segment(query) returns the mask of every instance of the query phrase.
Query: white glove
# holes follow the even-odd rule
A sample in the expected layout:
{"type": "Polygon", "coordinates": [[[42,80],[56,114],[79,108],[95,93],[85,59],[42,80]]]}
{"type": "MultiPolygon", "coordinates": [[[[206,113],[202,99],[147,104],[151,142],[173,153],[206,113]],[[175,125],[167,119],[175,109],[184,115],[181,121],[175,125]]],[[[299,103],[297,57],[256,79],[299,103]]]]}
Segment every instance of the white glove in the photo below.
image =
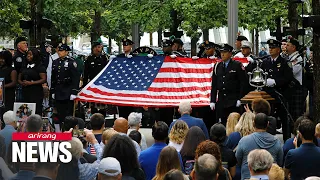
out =
{"type": "Polygon", "coordinates": [[[147,54],[148,58],[153,58],[153,54],[148,54],[148,56],[147,54]]]}
{"type": "Polygon", "coordinates": [[[267,85],[265,86],[270,87],[274,87],[276,83],[274,79],[268,78],[267,81],[267,85]]]}
{"type": "Polygon", "coordinates": [[[215,103],[210,103],[210,107],[212,111],[213,110],[215,109],[215,103]]]}
{"type": "Polygon", "coordinates": [[[215,56],[210,56],[209,59],[215,59],[215,56]]]}
{"type": "Polygon", "coordinates": [[[70,95],[70,100],[74,100],[77,96],[75,95],[70,95]]]}
{"type": "Polygon", "coordinates": [[[174,58],[178,57],[174,54],[169,56],[174,59],[174,58]]]}
{"type": "Polygon", "coordinates": [[[52,94],[52,99],[55,99],[55,94],[52,94]]]}
{"type": "Polygon", "coordinates": [[[117,57],[115,55],[111,55],[110,58],[111,61],[113,59],[117,57]]]}
{"type": "Polygon", "coordinates": [[[133,56],[129,54],[128,56],[127,54],[127,58],[132,58],[133,56]]]}
{"type": "Polygon", "coordinates": [[[192,59],[195,60],[199,59],[200,58],[196,56],[192,56],[192,59]]]}
{"type": "Polygon", "coordinates": [[[240,107],[241,103],[240,100],[237,100],[236,105],[236,107],[240,107]]]}
{"type": "Polygon", "coordinates": [[[247,60],[251,63],[255,62],[254,61],[251,57],[247,57],[247,60]]]}

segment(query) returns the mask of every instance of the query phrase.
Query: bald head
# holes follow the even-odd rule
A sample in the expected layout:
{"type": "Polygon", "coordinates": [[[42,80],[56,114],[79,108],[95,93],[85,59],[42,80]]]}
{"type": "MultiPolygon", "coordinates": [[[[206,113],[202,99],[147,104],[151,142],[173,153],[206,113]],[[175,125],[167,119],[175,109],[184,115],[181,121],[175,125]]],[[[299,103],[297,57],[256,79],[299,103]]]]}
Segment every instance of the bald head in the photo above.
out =
{"type": "Polygon", "coordinates": [[[114,127],[113,125],[114,130],[120,133],[124,133],[127,134],[128,129],[129,125],[128,127],[128,123],[127,119],[120,117],[121,118],[117,118],[114,122],[114,127]]]}

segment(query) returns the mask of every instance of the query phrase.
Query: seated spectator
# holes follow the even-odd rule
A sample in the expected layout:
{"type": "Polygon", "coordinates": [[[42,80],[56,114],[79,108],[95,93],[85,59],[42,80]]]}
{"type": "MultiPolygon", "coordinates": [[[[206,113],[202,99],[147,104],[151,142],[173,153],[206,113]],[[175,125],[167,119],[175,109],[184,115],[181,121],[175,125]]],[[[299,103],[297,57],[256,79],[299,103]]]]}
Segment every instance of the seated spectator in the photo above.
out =
{"type": "Polygon", "coordinates": [[[112,137],[105,146],[103,156],[104,158],[108,157],[112,157],[116,158],[119,162],[121,166],[123,176],[127,176],[135,178],[137,180],[144,180],[145,176],[142,170],[139,166],[138,159],[133,142],[129,137],[118,134],[112,137]]]}
{"type": "Polygon", "coordinates": [[[173,146],[179,153],[181,149],[186,136],[189,129],[187,124],[183,121],[181,120],[177,120],[170,131],[169,136],[169,146],[173,146]]]}
{"type": "Polygon", "coordinates": [[[43,121],[40,115],[35,114],[30,116],[29,116],[26,121],[26,131],[29,132],[35,133],[42,132],[43,125],[43,121]]]}
{"type": "MultiPolygon", "coordinates": [[[[122,135],[128,136],[128,122],[125,118],[121,118],[121,117],[117,119],[114,122],[114,127],[113,125],[114,130],[118,132],[121,136],[122,135]]],[[[140,145],[133,140],[131,141],[133,142],[138,156],[140,155],[141,150],[140,145]]]]}
{"type": "Polygon", "coordinates": [[[255,114],[259,113],[263,113],[267,115],[268,117],[269,124],[268,125],[267,132],[268,132],[273,135],[277,134],[276,133],[277,123],[275,118],[271,116],[270,117],[271,108],[270,103],[266,100],[261,98],[257,98],[252,101],[252,105],[253,113],[255,114]]]}
{"type": "Polygon", "coordinates": [[[98,170],[99,174],[98,175],[98,180],[122,180],[122,177],[121,168],[120,164],[118,160],[112,157],[106,157],[108,158],[103,158],[100,163],[98,170]]]}
{"type": "Polygon", "coordinates": [[[268,175],[271,168],[274,160],[270,153],[267,151],[263,149],[255,149],[250,152],[248,156],[248,165],[251,176],[251,179],[269,179],[268,175]]]}
{"type": "Polygon", "coordinates": [[[114,135],[118,134],[118,132],[111,128],[104,130],[102,136],[102,140],[100,144],[101,146],[103,143],[103,148],[107,143],[114,135]]]}
{"type": "Polygon", "coordinates": [[[285,177],[283,169],[277,165],[278,164],[273,163],[268,175],[269,176],[269,180],[285,180],[285,177]]]}
{"type": "Polygon", "coordinates": [[[199,127],[195,126],[190,128],[187,134],[183,145],[181,149],[180,153],[182,157],[183,164],[185,171],[186,174],[189,175],[193,169],[195,156],[195,152],[198,145],[202,142],[206,140],[205,134],[203,132],[199,127]]]}
{"type": "Polygon", "coordinates": [[[158,161],[156,170],[156,174],[154,178],[151,180],[162,180],[166,173],[171,170],[174,169],[182,170],[181,169],[181,167],[179,155],[175,148],[170,146],[165,146],[167,147],[163,148],[160,154],[158,161]]]}
{"type": "Polygon", "coordinates": [[[216,143],[209,140],[207,140],[199,144],[196,150],[195,160],[196,160],[201,156],[204,154],[210,154],[214,156],[218,162],[219,166],[219,168],[218,175],[219,173],[218,179],[221,180],[226,180],[231,179],[231,176],[229,172],[226,168],[223,167],[221,157],[220,149],[218,145],[216,143]]]}
{"type": "Polygon", "coordinates": [[[96,138],[99,144],[101,141],[101,139],[102,133],[105,127],[105,119],[103,115],[99,113],[96,113],[92,115],[90,119],[90,123],[92,130],[92,131],[96,138]]]}
{"type": "Polygon", "coordinates": [[[254,132],[255,129],[254,128],[253,124],[255,115],[253,113],[249,112],[244,112],[241,116],[239,120],[239,121],[235,127],[235,132],[234,132],[230,134],[226,143],[226,146],[234,151],[236,151],[238,144],[241,138],[250,134],[254,132]]]}
{"type": "Polygon", "coordinates": [[[217,123],[212,126],[210,130],[210,140],[218,144],[220,148],[221,156],[221,158],[223,166],[229,170],[232,177],[234,178],[236,174],[236,167],[237,161],[235,155],[235,154],[232,150],[225,146],[225,142],[227,138],[226,135],[226,130],[223,124],[217,123]]]}
{"type": "MultiPolygon", "coordinates": [[[[129,128],[128,133],[130,133],[130,131],[135,130],[139,131],[141,124],[142,117],[142,113],[139,113],[133,112],[129,114],[128,119],[129,128]]],[[[147,149],[147,145],[145,136],[140,132],[142,140],[141,138],[141,144],[140,146],[142,151],[146,149],[147,149]]]]}
{"type": "Polygon", "coordinates": [[[93,145],[94,148],[96,153],[97,159],[98,160],[93,163],[87,163],[81,164],[80,159],[82,157],[83,153],[83,145],[81,141],[77,138],[73,137],[71,141],[68,141],[71,143],[71,147],[69,150],[70,152],[73,156],[78,162],[79,172],[79,180],[85,180],[92,179],[96,177],[98,173],[98,167],[100,163],[100,161],[102,157],[102,149],[98,142],[93,133],[89,131],[85,131],[86,136],[86,140],[93,145]]]}
{"type": "MultiPolygon", "coordinates": [[[[191,112],[192,112],[191,103],[188,101],[184,101],[179,104],[179,108],[178,110],[181,115],[182,116],[178,119],[187,123],[188,127],[190,128],[194,126],[199,126],[197,127],[201,128],[205,135],[208,140],[209,138],[209,136],[207,128],[203,120],[190,116],[191,112]]],[[[171,129],[176,122],[175,120],[174,122],[172,122],[169,129],[169,134],[171,130],[171,129]]]]}
{"type": "Polygon", "coordinates": [[[235,132],[235,127],[237,124],[240,118],[240,114],[236,112],[232,112],[234,113],[231,113],[228,117],[226,125],[226,133],[228,137],[232,132],[235,132]]]}
{"type": "Polygon", "coordinates": [[[58,172],[59,164],[58,162],[48,162],[40,163],[42,162],[39,162],[35,163],[35,175],[32,180],[55,180],[57,176],[58,172]]]}
{"type": "Polygon", "coordinates": [[[238,147],[236,153],[236,157],[239,164],[241,164],[241,180],[245,179],[250,178],[250,173],[248,167],[247,158],[250,151],[257,149],[264,149],[268,151],[272,156],[274,160],[278,165],[282,165],[283,157],[282,145],[279,139],[276,137],[267,132],[266,131],[268,124],[267,114],[259,113],[255,116],[254,122],[255,130],[255,132],[249,135],[242,138],[239,142],[238,147]]]}
{"type": "Polygon", "coordinates": [[[290,178],[293,180],[300,179],[304,179],[310,176],[320,176],[320,148],[315,145],[313,141],[315,136],[315,125],[311,120],[305,119],[301,121],[301,122],[298,128],[299,131],[298,136],[302,141],[302,143],[300,147],[296,149],[289,150],[286,156],[284,165],[285,169],[284,168],[286,178],[290,178]]]}
{"type": "Polygon", "coordinates": [[[220,171],[221,165],[220,167],[219,162],[213,155],[209,154],[203,154],[202,156],[198,157],[198,158],[195,163],[195,167],[191,174],[192,180],[217,180],[219,175],[218,174],[219,169],[220,171]]]}
{"type": "Polygon", "coordinates": [[[136,130],[134,130],[130,132],[128,136],[133,140],[139,144],[140,146],[141,142],[142,137],[140,132],[136,130]]]}
{"type": "Polygon", "coordinates": [[[152,130],[152,135],[154,139],[155,143],[150,147],[143,151],[141,153],[139,157],[139,162],[146,176],[146,180],[152,180],[156,173],[156,168],[160,154],[161,150],[165,147],[167,146],[166,142],[168,138],[168,128],[167,124],[161,121],[158,121],[153,125],[152,130]]]}
{"type": "Polygon", "coordinates": [[[8,148],[12,140],[12,133],[16,132],[17,124],[16,120],[15,119],[14,112],[12,111],[7,111],[3,116],[3,120],[5,124],[5,128],[0,131],[0,135],[4,138],[5,142],[5,146],[6,152],[8,152],[8,148]]]}
{"type": "Polygon", "coordinates": [[[181,171],[176,169],[173,169],[171,170],[165,174],[164,178],[162,179],[165,180],[189,180],[188,176],[184,175],[181,171]]]}

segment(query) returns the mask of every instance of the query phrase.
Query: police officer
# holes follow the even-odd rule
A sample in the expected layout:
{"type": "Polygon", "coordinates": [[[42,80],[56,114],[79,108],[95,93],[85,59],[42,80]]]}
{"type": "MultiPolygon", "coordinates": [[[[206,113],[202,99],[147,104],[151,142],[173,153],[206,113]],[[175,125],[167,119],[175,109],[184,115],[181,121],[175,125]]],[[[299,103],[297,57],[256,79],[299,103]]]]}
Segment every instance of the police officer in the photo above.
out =
{"type": "Polygon", "coordinates": [[[183,46],[184,44],[181,39],[177,38],[176,37],[173,41],[172,50],[173,52],[172,53],[178,57],[188,57],[187,53],[183,50],[183,46]]]}
{"type": "Polygon", "coordinates": [[[220,46],[219,45],[209,41],[205,41],[204,44],[205,53],[202,57],[206,58],[210,58],[212,59],[217,58],[221,58],[221,55],[218,49],[219,49],[222,47],[220,46]]]}
{"type": "Polygon", "coordinates": [[[59,48],[58,54],[60,59],[53,61],[52,70],[52,75],[51,80],[52,82],[51,87],[52,97],[55,101],[55,107],[56,107],[60,124],[64,121],[65,117],[73,114],[73,107],[74,103],[73,101],[76,97],[79,88],[80,76],[77,70],[77,64],[73,59],[68,57],[68,54],[71,50],[69,46],[63,43],[59,48]]]}
{"type": "Polygon", "coordinates": [[[275,113],[274,117],[280,117],[282,122],[283,140],[290,138],[289,122],[288,121],[287,114],[283,105],[282,105],[280,100],[283,100],[285,103],[285,99],[281,96],[286,94],[285,92],[288,90],[289,84],[293,78],[292,70],[289,66],[286,60],[280,55],[281,51],[281,42],[273,39],[267,40],[269,47],[270,58],[263,61],[261,65],[261,69],[268,73],[266,87],[263,89],[274,98],[276,99],[275,106],[275,113]]]}
{"type": "Polygon", "coordinates": [[[133,56],[132,49],[132,45],[135,43],[129,39],[125,38],[126,39],[122,39],[123,51],[124,52],[116,56],[119,57],[126,57],[131,58],[133,56]]]}
{"type": "MultiPolygon", "coordinates": [[[[20,72],[21,68],[26,68],[27,64],[26,62],[27,62],[26,58],[28,49],[27,39],[24,37],[18,37],[15,42],[17,49],[14,54],[13,59],[14,67],[18,75],[20,72]]],[[[23,102],[22,90],[22,86],[19,84],[17,85],[16,94],[16,102],[23,102]]]]}
{"type": "Polygon", "coordinates": [[[165,56],[172,55],[172,47],[173,43],[172,41],[168,39],[164,39],[163,41],[162,39],[162,51],[163,51],[165,56]]]}
{"type": "Polygon", "coordinates": [[[105,54],[102,54],[102,51],[103,47],[102,42],[98,40],[99,41],[94,42],[92,46],[92,54],[88,56],[88,57],[84,64],[84,69],[83,82],[83,86],[86,86],[88,82],[92,80],[108,63],[108,59],[105,54]]]}
{"type": "Polygon", "coordinates": [[[238,57],[242,58],[241,53],[241,42],[245,40],[248,41],[248,40],[245,36],[239,35],[238,37],[237,35],[236,44],[235,42],[236,48],[233,52],[234,57],[238,57]]]}
{"type": "Polygon", "coordinates": [[[215,109],[216,111],[216,116],[217,120],[221,121],[225,126],[226,124],[227,118],[231,112],[239,112],[241,103],[240,100],[246,93],[246,89],[248,85],[248,80],[246,75],[245,70],[241,62],[232,60],[232,55],[233,47],[227,44],[223,44],[221,51],[222,62],[217,63],[214,68],[212,79],[211,100],[210,106],[212,110],[215,109]]]}

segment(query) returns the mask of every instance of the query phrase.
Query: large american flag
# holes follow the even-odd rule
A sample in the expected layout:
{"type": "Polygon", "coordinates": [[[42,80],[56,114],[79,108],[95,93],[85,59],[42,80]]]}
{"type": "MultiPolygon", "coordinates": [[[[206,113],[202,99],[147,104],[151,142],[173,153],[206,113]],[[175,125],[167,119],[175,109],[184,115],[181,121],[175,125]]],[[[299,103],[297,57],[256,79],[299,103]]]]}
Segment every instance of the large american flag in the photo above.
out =
{"type": "Polygon", "coordinates": [[[83,101],[126,106],[149,106],[164,107],[177,106],[183,100],[189,100],[193,106],[207,106],[210,102],[211,80],[214,65],[218,59],[200,59],[194,60],[190,58],[182,58],[178,57],[174,59],[168,56],[155,56],[152,58],[145,56],[138,56],[130,58],[115,58],[78,94],[77,100],[83,101]]]}

